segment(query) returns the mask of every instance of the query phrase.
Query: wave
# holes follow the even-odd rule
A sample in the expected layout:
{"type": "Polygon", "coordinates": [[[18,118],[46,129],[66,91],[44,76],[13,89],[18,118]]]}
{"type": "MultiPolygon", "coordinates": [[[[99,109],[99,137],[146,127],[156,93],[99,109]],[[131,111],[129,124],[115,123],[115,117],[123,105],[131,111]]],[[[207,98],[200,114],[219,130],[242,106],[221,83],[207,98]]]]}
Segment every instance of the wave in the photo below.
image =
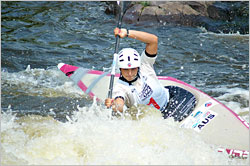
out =
{"type": "Polygon", "coordinates": [[[249,34],[241,34],[238,30],[237,32],[233,32],[225,33],[221,31],[220,33],[217,33],[209,31],[204,27],[198,27],[198,29],[200,29],[204,35],[205,34],[218,36],[233,37],[238,37],[249,38],[249,34]]]}

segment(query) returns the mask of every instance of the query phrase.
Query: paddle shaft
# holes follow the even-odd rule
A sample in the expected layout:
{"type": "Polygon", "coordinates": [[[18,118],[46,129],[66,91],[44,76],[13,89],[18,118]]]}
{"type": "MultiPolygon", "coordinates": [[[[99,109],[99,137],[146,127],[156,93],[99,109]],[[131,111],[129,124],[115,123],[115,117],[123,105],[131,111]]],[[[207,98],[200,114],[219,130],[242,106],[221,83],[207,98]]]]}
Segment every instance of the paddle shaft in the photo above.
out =
{"type": "MultiPolygon", "coordinates": [[[[115,73],[111,72],[110,82],[109,87],[108,98],[112,98],[113,87],[114,81],[115,73]]],[[[119,16],[117,24],[117,26],[120,30],[122,23],[122,13],[123,11],[120,6],[119,16]]],[[[120,41],[120,37],[118,34],[116,37],[115,52],[116,55],[118,52],[120,41]]],[[[112,67],[112,71],[115,71],[116,63],[116,56],[114,56],[112,67]]],[[[122,3],[123,3],[124,2],[119,2],[122,3]]],[[[122,5],[124,4],[120,4],[122,5]]]]}

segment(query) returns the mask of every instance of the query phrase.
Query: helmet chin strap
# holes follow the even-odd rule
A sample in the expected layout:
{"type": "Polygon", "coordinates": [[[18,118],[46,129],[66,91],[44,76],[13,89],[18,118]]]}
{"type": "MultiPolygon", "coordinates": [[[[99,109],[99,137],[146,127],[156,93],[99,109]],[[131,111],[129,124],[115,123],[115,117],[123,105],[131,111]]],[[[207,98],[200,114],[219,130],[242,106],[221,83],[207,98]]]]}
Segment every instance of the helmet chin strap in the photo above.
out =
{"type": "Polygon", "coordinates": [[[140,79],[139,71],[140,73],[140,68],[138,68],[138,71],[134,79],[130,81],[126,80],[123,76],[121,72],[120,73],[120,78],[119,79],[123,81],[129,83],[127,84],[132,85],[133,81],[134,83],[139,77],[140,79]]]}

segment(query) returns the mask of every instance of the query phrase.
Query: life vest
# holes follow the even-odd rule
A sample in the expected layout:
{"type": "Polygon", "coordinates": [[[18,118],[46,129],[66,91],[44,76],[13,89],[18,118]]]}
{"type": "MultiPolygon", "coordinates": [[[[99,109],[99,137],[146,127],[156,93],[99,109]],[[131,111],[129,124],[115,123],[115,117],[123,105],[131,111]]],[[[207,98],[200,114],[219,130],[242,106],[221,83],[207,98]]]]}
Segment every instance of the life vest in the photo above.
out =
{"type": "Polygon", "coordinates": [[[119,83],[129,87],[131,92],[131,97],[133,97],[132,101],[134,101],[134,104],[139,104],[148,105],[152,106],[161,111],[165,110],[169,100],[169,94],[168,89],[165,89],[160,83],[159,85],[159,81],[152,78],[144,75],[144,76],[140,74],[140,78],[134,83],[136,84],[128,84],[127,82],[120,80],[117,82],[119,83]],[[140,85],[142,86],[138,86],[138,84],[140,85]],[[137,82],[139,81],[140,83],[137,82]]]}

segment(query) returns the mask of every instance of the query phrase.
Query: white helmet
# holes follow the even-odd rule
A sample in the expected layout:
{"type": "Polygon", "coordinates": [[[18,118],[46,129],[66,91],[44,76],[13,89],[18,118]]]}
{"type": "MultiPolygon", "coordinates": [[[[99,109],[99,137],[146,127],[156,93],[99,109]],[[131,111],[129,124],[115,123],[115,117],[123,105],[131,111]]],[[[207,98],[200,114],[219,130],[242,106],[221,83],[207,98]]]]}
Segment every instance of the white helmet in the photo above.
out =
{"type": "Polygon", "coordinates": [[[131,48],[125,48],[121,50],[118,54],[118,67],[120,68],[129,69],[133,68],[140,67],[141,63],[141,59],[139,54],[135,49],[131,48]]]}

